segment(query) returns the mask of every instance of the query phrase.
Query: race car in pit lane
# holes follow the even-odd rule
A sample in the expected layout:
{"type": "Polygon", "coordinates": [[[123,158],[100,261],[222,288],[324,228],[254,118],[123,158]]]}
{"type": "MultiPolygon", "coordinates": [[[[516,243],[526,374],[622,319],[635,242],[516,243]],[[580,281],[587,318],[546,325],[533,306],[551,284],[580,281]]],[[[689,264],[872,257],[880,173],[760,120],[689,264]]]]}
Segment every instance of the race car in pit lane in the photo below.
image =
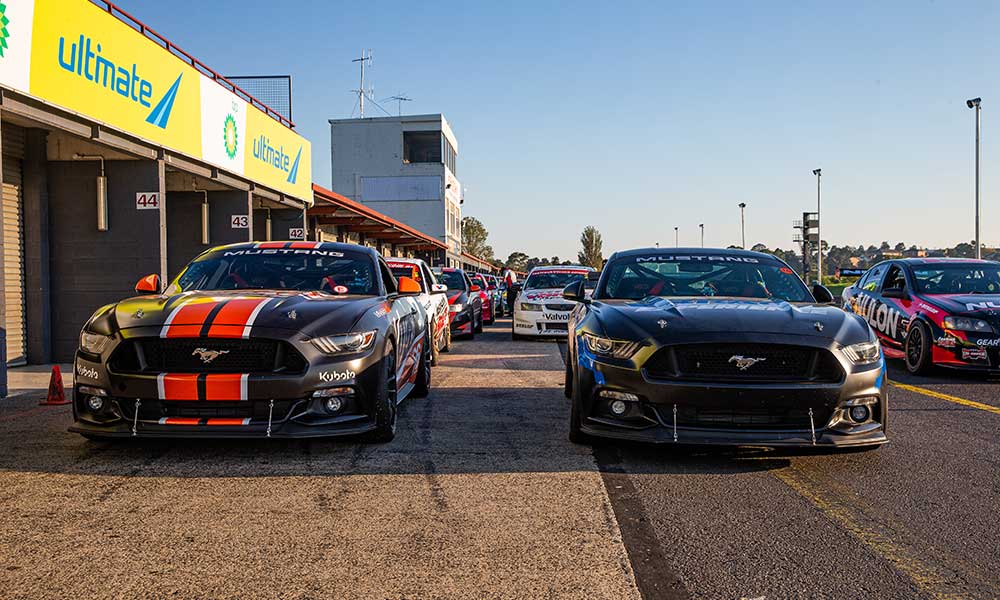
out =
{"type": "Polygon", "coordinates": [[[423,260],[407,258],[386,258],[388,265],[396,277],[408,277],[420,284],[422,292],[416,297],[418,302],[423,308],[431,324],[432,344],[432,365],[437,365],[439,352],[449,352],[451,345],[451,331],[449,321],[449,306],[446,294],[448,286],[438,283],[430,269],[423,260]]]}
{"type": "Polygon", "coordinates": [[[881,341],[886,357],[901,358],[910,373],[922,374],[931,370],[935,365],[949,368],[987,371],[1000,369],[1000,262],[966,259],[916,258],[885,261],[874,266],[860,280],[843,291],[843,306],[866,319],[881,341]]]}
{"type": "Polygon", "coordinates": [[[474,284],[480,288],[479,295],[482,301],[483,309],[483,319],[484,323],[490,325],[494,324],[497,317],[498,307],[498,296],[495,285],[491,285],[487,275],[480,273],[475,273],[470,276],[474,284]]]}
{"type": "Polygon", "coordinates": [[[429,323],[416,298],[422,288],[409,277],[395,278],[381,255],[369,248],[349,244],[308,242],[262,242],[215,247],[198,256],[162,291],[158,275],[145,276],[135,288],[142,295],[99,308],[83,328],[75,361],[72,431],[88,437],[309,437],[365,434],[370,441],[385,442],[395,437],[398,403],[409,396],[427,396],[431,381],[429,323]]]}
{"type": "Polygon", "coordinates": [[[455,268],[440,268],[433,271],[439,282],[447,286],[447,297],[449,305],[450,327],[453,336],[466,336],[470,339],[474,338],[475,334],[483,332],[483,303],[480,293],[480,287],[474,283],[464,270],[455,268]]]}
{"type": "Polygon", "coordinates": [[[512,325],[512,339],[516,340],[531,337],[566,337],[570,312],[576,304],[563,298],[563,289],[571,283],[583,282],[586,287],[589,275],[595,272],[593,268],[580,266],[547,266],[535,268],[531,270],[514,302],[512,325]]]}
{"type": "Polygon", "coordinates": [[[886,443],[887,394],[885,362],[877,339],[863,318],[837,307],[828,289],[817,285],[810,291],[790,267],[772,255],[740,250],[670,249],[651,248],[615,253],[608,261],[590,298],[581,279],[564,290],[565,299],[578,303],[570,317],[565,392],[571,399],[570,440],[583,443],[597,437],[662,443],[735,445],[861,447],[886,443]]]}

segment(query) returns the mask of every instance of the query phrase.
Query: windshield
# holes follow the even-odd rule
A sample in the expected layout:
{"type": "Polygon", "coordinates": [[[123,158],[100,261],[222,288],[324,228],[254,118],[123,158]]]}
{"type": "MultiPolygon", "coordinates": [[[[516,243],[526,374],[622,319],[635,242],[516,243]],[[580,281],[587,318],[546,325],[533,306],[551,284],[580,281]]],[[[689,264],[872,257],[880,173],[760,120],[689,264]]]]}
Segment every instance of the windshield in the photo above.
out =
{"type": "Polygon", "coordinates": [[[466,287],[465,279],[460,271],[450,270],[452,271],[443,271],[437,278],[439,283],[443,283],[450,290],[460,290],[464,291],[466,287]]]}
{"type": "Polygon", "coordinates": [[[1000,265],[988,264],[954,264],[950,265],[932,265],[913,267],[915,283],[918,293],[933,295],[940,294],[1000,294],[1000,265]]]}
{"type": "Polygon", "coordinates": [[[524,290],[563,288],[572,283],[586,278],[587,274],[583,271],[566,269],[568,270],[557,270],[537,272],[531,273],[525,283],[524,290]]]}
{"type": "Polygon", "coordinates": [[[650,296],[705,297],[719,296],[770,299],[794,302],[812,302],[813,298],[806,287],[792,270],[782,263],[754,258],[713,256],[664,255],[619,258],[606,266],[607,273],[596,295],[597,299],[618,299],[639,300],[650,296]]]}
{"type": "Polygon", "coordinates": [[[189,264],[175,282],[171,293],[195,290],[230,290],[253,289],[316,291],[338,294],[379,295],[379,287],[374,264],[370,256],[362,253],[316,250],[305,253],[285,253],[262,254],[254,250],[233,250],[212,253],[189,264]]]}

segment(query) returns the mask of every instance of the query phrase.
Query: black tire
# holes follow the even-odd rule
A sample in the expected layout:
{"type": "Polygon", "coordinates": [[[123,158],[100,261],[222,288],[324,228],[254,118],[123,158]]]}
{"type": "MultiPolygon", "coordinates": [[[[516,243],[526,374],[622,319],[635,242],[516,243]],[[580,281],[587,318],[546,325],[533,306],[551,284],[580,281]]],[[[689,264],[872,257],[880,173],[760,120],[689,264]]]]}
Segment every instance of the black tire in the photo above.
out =
{"type": "Polygon", "coordinates": [[[438,360],[439,356],[441,350],[439,346],[438,341],[431,333],[433,330],[433,324],[430,328],[428,335],[428,344],[430,348],[431,354],[431,363],[434,367],[438,364],[438,360]]]}
{"type": "Polygon", "coordinates": [[[924,323],[918,321],[909,329],[904,348],[904,358],[907,370],[912,374],[921,375],[929,373],[933,368],[930,331],[924,323]]]}
{"type": "Polygon", "coordinates": [[[365,436],[366,441],[373,443],[386,443],[394,439],[396,432],[398,407],[397,403],[396,356],[393,342],[389,339],[386,343],[386,352],[380,364],[379,384],[375,394],[375,411],[376,429],[365,436]]]}
{"type": "Polygon", "coordinates": [[[495,323],[496,319],[495,309],[491,309],[491,316],[489,320],[484,323],[488,325],[492,325],[495,323]]]}
{"type": "Polygon", "coordinates": [[[444,344],[441,350],[442,353],[446,353],[450,352],[452,339],[450,325],[446,327],[444,337],[444,344]]]}
{"type": "Polygon", "coordinates": [[[474,332],[479,334],[483,333],[483,315],[481,311],[479,314],[479,318],[473,328],[474,332]]]}
{"type": "Polygon", "coordinates": [[[567,399],[572,399],[573,379],[573,374],[570,362],[570,355],[567,348],[564,383],[564,394],[567,399]]]}
{"type": "Polygon", "coordinates": [[[414,388],[410,395],[416,398],[425,398],[430,394],[432,366],[431,353],[430,348],[426,348],[422,353],[414,388]]]}
{"type": "MultiPolygon", "coordinates": [[[[571,443],[578,444],[589,445],[593,443],[593,438],[581,431],[581,417],[579,407],[580,402],[579,395],[579,386],[573,381],[571,388],[570,398],[571,402],[571,411],[568,438],[571,443]]],[[[570,377],[573,378],[572,371],[570,368],[570,377]]]]}

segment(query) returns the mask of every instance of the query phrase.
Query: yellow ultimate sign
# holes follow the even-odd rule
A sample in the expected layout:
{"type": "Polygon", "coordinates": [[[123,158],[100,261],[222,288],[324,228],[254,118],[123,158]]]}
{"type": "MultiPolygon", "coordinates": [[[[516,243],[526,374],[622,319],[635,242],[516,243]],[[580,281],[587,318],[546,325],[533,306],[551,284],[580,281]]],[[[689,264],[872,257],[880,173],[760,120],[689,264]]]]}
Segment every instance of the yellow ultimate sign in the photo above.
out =
{"type": "Polygon", "coordinates": [[[7,33],[0,62],[0,83],[126,132],[137,137],[218,166],[265,186],[300,199],[311,199],[311,148],[308,141],[246,102],[102,8],[86,0],[9,0],[6,4],[7,33]]]}

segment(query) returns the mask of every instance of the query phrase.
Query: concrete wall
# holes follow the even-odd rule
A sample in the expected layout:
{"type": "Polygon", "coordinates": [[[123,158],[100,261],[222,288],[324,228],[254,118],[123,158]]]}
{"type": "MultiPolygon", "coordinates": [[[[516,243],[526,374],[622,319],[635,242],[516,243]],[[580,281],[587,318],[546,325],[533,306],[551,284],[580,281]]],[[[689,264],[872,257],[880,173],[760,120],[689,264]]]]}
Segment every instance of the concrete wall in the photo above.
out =
{"type": "Polygon", "coordinates": [[[209,245],[203,245],[201,236],[202,206],[204,194],[197,192],[168,192],[166,201],[168,242],[168,269],[171,279],[177,275],[187,263],[202,252],[213,246],[251,241],[250,229],[233,229],[231,217],[235,215],[247,215],[249,206],[248,193],[240,191],[208,191],[209,207],[209,245]]]}
{"type": "MultiPolygon", "coordinates": [[[[303,228],[303,214],[301,210],[291,209],[270,209],[270,213],[272,222],[272,239],[276,241],[281,240],[289,240],[289,228],[303,228]]],[[[256,241],[265,241],[265,234],[266,221],[268,210],[256,209],[254,212],[254,234],[253,239],[256,241]]]]}
{"type": "Polygon", "coordinates": [[[144,275],[160,272],[159,229],[159,210],[135,210],[135,193],[158,190],[160,184],[158,164],[151,161],[106,161],[109,214],[109,231],[99,233],[96,226],[96,179],[100,167],[95,161],[49,162],[48,169],[52,338],[52,361],[71,361],[78,343],[79,331],[97,307],[134,295],[134,283],[144,275]]]}

